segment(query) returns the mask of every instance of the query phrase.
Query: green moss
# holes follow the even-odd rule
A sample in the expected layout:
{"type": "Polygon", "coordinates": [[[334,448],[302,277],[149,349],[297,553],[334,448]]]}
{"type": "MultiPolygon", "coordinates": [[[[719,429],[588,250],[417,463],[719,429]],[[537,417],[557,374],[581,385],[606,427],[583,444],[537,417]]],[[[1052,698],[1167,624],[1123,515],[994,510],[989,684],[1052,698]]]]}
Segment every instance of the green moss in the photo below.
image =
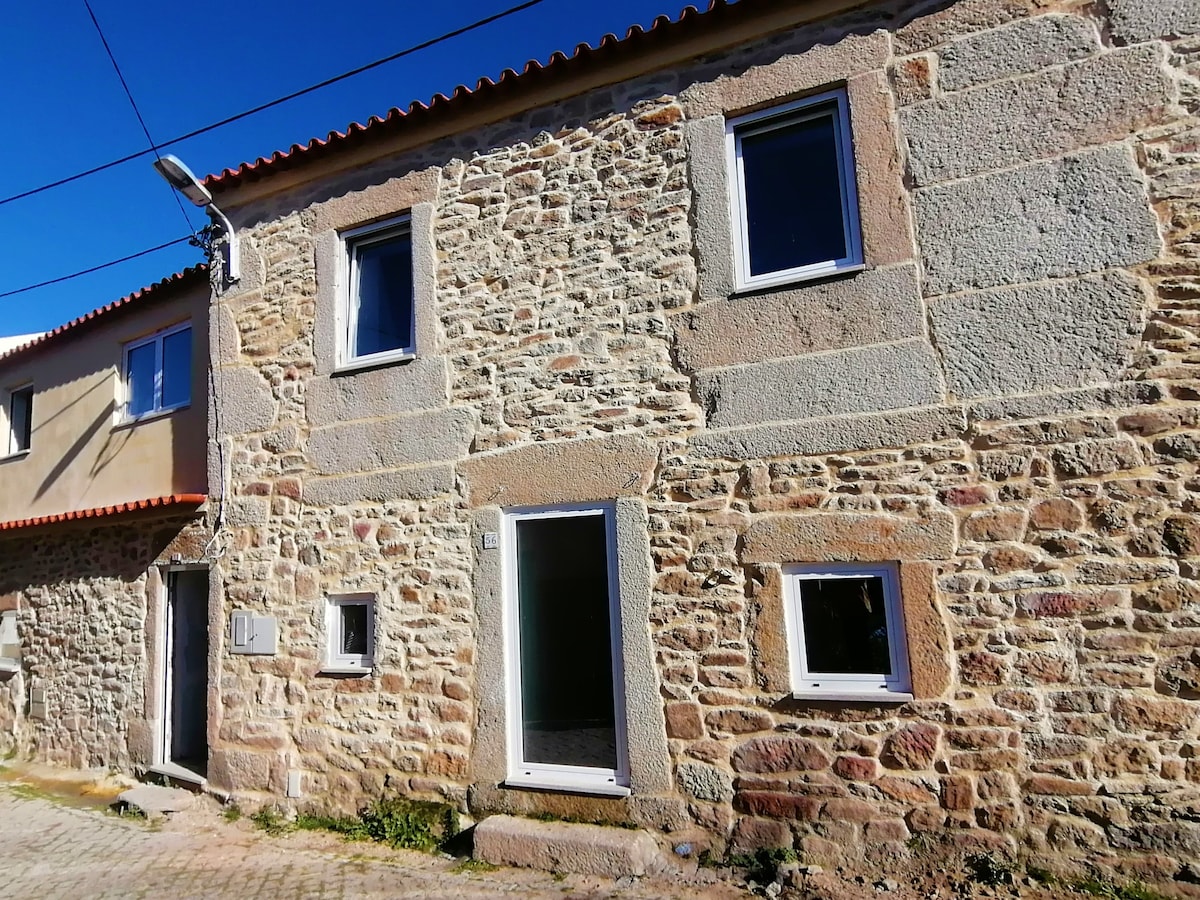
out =
{"type": "Polygon", "coordinates": [[[698,864],[703,867],[714,868],[721,867],[745,870],[746,879],[762,884],[767,884],[775,880],[781,865],[798,861],[798,856],[793,848],[762,848],[751,854],[728,854],[723,858],[715,857],[709,849],[702,850],[698,858],[698,864]]]}
{"type": "Polygon", "coordinates": [[[334,816],[318,813],[304,813],[297,816],[291,827],[296,829],[309,831],[320,830],[340,834],[348,840],[369,840],[383,843],[395,848],[431,851],[443,846],[459,833],[460,827],[457,810],[445,804],[396,798],[378,800],[362,809],[357,817],[334,816]]]}
{"type": "Polygon", "coordinates": [[[1041,884],[1047,886],[1056,886],[1059,882],[1058,878],[1051,872],[1047,869],[1036,866],[1029,866],[1026,870],[1029,877],[1041,884]]]}
{"type": "Polygon", "coordinates": [[[527,813],[525,817],[539,821],[548,822],[562,822],[572,824],[588,824],[606,827],[620,828],[630,830],[636,830],[640,827],[632,822],[621,820],[610,820],[597,817],[593,818],[587,818],[570,815],[559,815],[548,812],[527,813]]]}
{"type": "Polygon", "coordinates": [[[1108,900],[1169,900],[1165,896],[1139,883],[1132,883],[1124,886],[1116,885],[1109,881],[1095,876],[1089,876],[1086,878],[1077,880],[1071,884],[1075,891],[1108,900]]]}
{"type": "Polygon", "coordinates": [[[222,815],[225,820],[231,823],[239,821],[242,818],[243,814],[240,808],[237,804],[230,804],[223,809],[222,815]]]}
{"type": "Polygon", "coordinates": [[[471,873],[487,873],[497,871],[500,867],[487,862],[468,857],[458,861],[451,871],[458,874],[471,873]]]}
{"type": "Polygon", "coordinates": [[[1010,859],[1002,855],[986,853],[976,853],[967,857],[965,861],[966,866],[972,880],[983,885],[996,886],[1012,884],[1014,880],[1015,863],[1010,859]]]}
{"type": "Polygon", "coordinates": [[[278,835],[283,834],[290,830],[290,826],[283,814],[274,807],[264,807],[250,816],[251,821],[260,829],[271,835],[278,835]]]}

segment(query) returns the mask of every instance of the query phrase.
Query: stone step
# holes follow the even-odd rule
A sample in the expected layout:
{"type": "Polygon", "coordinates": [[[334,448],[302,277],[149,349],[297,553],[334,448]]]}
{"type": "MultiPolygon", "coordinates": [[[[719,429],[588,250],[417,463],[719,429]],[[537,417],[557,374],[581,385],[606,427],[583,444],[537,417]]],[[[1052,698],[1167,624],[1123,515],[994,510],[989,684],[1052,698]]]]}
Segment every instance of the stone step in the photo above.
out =
{"type": "Polygon", "coordinates": [[[139,810],[149,818],[163,816],[186,809],[194,802],[194,795],[185,790],[152,785],[141,785],[122,792],[118,797],[118,802],[128,808],[139,810]]]}
{"type": "Polygon", "coordinates": [[[537,821],[504,815],[493,815],[477,825],[474,832],[474,857],[491,864],[532,868],[562,873],[597,875],[613,877],[640,876],[662,872],[667,866],[655,841],[647,832],[585,824],[537,821]]]}

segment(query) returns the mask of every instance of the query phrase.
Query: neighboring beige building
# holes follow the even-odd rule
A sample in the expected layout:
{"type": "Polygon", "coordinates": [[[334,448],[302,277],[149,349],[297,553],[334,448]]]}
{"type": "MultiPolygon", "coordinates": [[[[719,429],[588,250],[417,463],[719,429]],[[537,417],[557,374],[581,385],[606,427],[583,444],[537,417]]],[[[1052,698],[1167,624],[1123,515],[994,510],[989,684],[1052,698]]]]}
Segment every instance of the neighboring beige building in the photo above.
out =
{"type": "Polygon", "coordinates": [[[75,766],[148,767],[179,758],[202,766],[207,752],[207,662],[208,598],[206,570],[194,564],[204,555],[207,538],[199,510],[206,498],[208,269],[198,266],[140,291],[0,354],[0,630],[0,747],[75,766]],[[174,698],[165,696],[165,659],[173,648],[179,661],[174,698]],[[175,715],[175,754],[163,718],[175,715]]]}
{"type": "MultiPolygon", "coordinates": [[[[478,818],[508,812],[637,825],[692,850],[796,846],[810,862],[907,853],[913,835],[950,836],[959,850],[1005,851],[1155,882],[1200,878],[1200,563],[1196,221],[1200,23],[1193,0],[715,1],[710,8],[398,112],[205,180],[238,233],[243,275],[211,296],[209,457],[211,606],[207,787],[242,804],[348,811],[387,792],[446,801],[478,818]]],[[[57,758],[92,726],[64,715],[59,736],[23,747],[57,758]]],[[[153,734],[151,700],[127,730],[153,734]]]]}

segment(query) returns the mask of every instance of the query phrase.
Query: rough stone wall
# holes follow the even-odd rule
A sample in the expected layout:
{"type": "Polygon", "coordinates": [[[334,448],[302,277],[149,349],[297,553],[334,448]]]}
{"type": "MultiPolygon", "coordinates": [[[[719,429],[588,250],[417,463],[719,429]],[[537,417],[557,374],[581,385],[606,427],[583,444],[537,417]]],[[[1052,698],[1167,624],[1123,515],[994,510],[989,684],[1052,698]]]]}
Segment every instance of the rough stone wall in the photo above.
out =
{"type": "MultiPolygon", "coordinates": [[[[214,431],[231,473],[222,575],[228,605],[270,611],[283,625],[277,659],[225,659],[214,783],[235,791],[281,794],[287,769],[304,771],[307,802],[350,807],[386,788],[466,802],[475,721],[492,716],[478,682],[470,508],[639,495],[649,511],[649,548],[657,571],[649,613],[676,791],[647,804],[595,801],[595,815],[705,833],[743,848],[795,843],[813,858],[838,858],[872,847],[901,851],[912,834],[952,829],[960,847],[1015,846],[1106,865],[1122,853],[1125,876],[1172,879],[1200,852],[1198,491],[1196,198],[1200,37],[1188,2],[968,1],[875,8],[543,110],[515,121],[309,185],[241,210],[249,277],[216,304],[213,353],[221,368],[214,431]],[[721,287],[722,154],[710,155],[723,116],[846,80],[850,94],[868,270],[847,278],[737,298],[721,287]],[[415,363],[358,375],[322,377],[315,338],[324,209],[431,169],[436,329],[415,363]],[[829,559],[899,560],[916,701],[896,707],[793,700],[787,682],[779,565],[829,559]],[[319,677],[325,594],[353,590],[378,591],[378,664],[369,678],[319,677]],[[323,443],[331,386],[348,422],[334,466],[323,443]],[[412,435],[455,433],[466,421],[467,435],[411,448],[412,435]]],[[[561,799],[524,795],[504,802],[559,809],[561,799]]]]}
{"type": "Polygon", "coordinates": [[[0,539],[0,609],[17,608],[22,670],[0,684],[0,747],[35,759],[73,767],[108,767],[128,771],[152,764],[148,719],[156,717],[147,698],[152,652],[148,610],[161,583],[150,568],[177,553],[194,560],[204,546],[203,529],[186,519],[159,518],[93,527],[44,526],[0,539]],[[44,692],[44,703],[34,703],[34,692],[44,692]]]}

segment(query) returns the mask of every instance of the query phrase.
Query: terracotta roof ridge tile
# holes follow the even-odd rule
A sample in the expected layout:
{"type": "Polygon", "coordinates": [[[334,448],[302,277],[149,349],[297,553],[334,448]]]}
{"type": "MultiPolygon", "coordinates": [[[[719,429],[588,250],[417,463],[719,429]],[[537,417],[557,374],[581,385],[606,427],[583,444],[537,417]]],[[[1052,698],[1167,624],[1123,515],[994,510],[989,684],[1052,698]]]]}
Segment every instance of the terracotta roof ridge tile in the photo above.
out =
{"type": "Polygon", "coordinates": [[[77,329],[107,314],[141,300],[156,296],[159,291],[199,278],[209,270],[207,264],[201,263],[165,277],[159,281],[143,287],[129,294],[58,326],[34,339],[0,354],[0,363],[38,347],[65,334],[72,333],[77,329]]]}
{"type": "MultiPolygon", "coordinates": [[[[216,192],[230,189],[245,181],[260,180],[280,169],[293,167],[321,154],[334,151],[348,141],[360,141],[382,136],[413,116],[455,106],[499,89],[512,90],[543,75],[562,76],[564,67],[580,65],[599,56],[610,56],[648,38],[667,38],[684,29],[690,30],[711,14],[733,10],[737,12],[767,5],[757,0],[710,0],[702,9],[696,5],[685,6],[674,18],[664,14],[655,17],[647,29],[633,23],[622,38],[610,32],[603,35],[594,46],[586,42],[578,43],[570,55],[561,50],[554,50],[544,64],[535,59],[528,60],[519,73],[510,67],[502,70],[495,80],[486,76],[479,78],[474,89],[459,84],[449,97],[436,92],[427,103],[414,99],[405,110],[393,106],[381,117],[373,114],[364,124],[351,121],[342,132],[331,130],[324,138],[314,137],[303,144],[293,143],[286,151],[276,150],[268,157],[259,156],[252,162],[242,162],[235,168],[225,168],[202,179],[205,186],[216,192]]],[[[714,28],[721,27],[721,17],[715,15],[711,23],[714,28]]]]}

